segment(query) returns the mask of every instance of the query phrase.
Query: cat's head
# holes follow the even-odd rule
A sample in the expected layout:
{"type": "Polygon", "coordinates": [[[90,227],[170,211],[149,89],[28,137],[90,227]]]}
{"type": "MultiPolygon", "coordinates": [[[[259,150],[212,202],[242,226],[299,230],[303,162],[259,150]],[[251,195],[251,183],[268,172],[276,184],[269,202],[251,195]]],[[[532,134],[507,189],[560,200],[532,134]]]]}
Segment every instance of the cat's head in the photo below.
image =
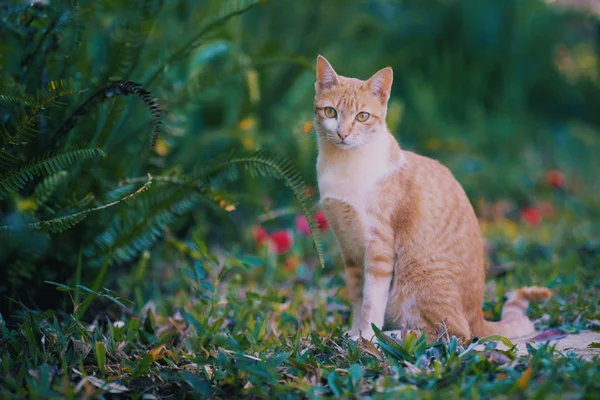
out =
{"type": "Polygon", "coordinates": [[[390,67],[383,68],[376,73],[367,81],[339,76],[325,58],[319,55],[317,59],[317,79],[315,85],[316,94],[314,103],[315,121],[315,127],[319,138],[342,149],[354,148],[369,143],[378,135],[387,131],[385,120],[393,77],[393,73],[390,67]]]}

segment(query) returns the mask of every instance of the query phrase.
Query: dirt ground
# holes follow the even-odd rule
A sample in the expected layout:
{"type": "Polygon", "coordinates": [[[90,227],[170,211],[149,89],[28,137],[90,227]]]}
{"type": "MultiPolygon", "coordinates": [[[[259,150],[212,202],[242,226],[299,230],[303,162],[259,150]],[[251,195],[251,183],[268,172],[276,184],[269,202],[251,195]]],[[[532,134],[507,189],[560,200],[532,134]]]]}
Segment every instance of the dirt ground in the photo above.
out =
{"type": "MultiPolygon", "coordinates": [[[[518,353],[520,355],[527,355],[526,342],[534,345],[548,342],[552,345],[556,345],[556,350],[564,354],[572,350],[577,356],[587,360],[589,360],[600,357],[600,348],[589,348],[590,344],[595,343],[600,343],[600,332],[587,331],[583,331],[577,334],[570,334],[558,339],[551,339],[547,341],[534,341],[535,335],[517,339],[511,341],[516,344],[518,353]]],[[[498,349],[507,349],[507,346],[501,343],[498,343],[498,349]]],[[[483,349],[486,344],[482,344],[477,349],[483,349]]]]}

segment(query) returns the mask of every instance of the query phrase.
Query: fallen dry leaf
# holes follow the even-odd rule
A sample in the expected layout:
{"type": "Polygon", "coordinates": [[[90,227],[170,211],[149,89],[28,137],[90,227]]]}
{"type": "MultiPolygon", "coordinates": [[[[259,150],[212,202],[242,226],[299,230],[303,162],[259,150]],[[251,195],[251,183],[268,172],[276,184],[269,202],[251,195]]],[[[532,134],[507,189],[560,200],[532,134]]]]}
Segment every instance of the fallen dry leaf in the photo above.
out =
{"type": "Polygon", "coordinates": [[[530,340],[540,342],[546,341],[557,340],[567,337],[567,333],[557,328],[551,328],[542,332],[530,340]]]}
{"type": "Polygon", "coordinates": [[[533,369],[529,366],[523,373],[522,375],[517,382],[518,386],[522,389],[526,389],[530,379],[533,372],[533,369]]]}
{"type": "Polygon", "coordinates": [[[86,383],[90,383],[94,386],[100,388],[104,391],[115,394],[121,393],[131,390],[123,385],[117,382],[107,382],[99,378],[93,376],[89,376],[83,377],[83,375],[80,371],[75,368],[72,368],[72,371],[77,375],[82,377],[82,380],[78,384],[76,388],[77,393],[86,383]]]}
{"type": "Polygon", "coordinates": [[[484,353],[486,357],[490,362],[501,365],[509,363],[511,360],[510,358],[500,351],[496,350],[492,350],[484,353]]]}
{"type": "Polygon", "coordinates": [[[163,358],[162,352],[163,353],[166,347],[166,345],[164,344],[154,348],[149,352],[152,356],[154,361],[158,360],[163,358]]]}

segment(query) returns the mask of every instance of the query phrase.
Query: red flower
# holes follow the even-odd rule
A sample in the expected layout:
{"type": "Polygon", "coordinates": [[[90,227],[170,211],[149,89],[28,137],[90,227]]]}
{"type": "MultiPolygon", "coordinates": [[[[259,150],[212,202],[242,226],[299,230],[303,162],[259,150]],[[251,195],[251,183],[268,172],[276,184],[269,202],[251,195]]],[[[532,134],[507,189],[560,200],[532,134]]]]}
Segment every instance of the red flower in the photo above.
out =
{"type": "Polygon", "coordinates": [[[327,231],[328,229],[328,224],[327,220],[323,211],[318,211],[315,216],[318,226],[321,231],[327,231]]]}
{"type": "Polygon", "coordinates": [[[305,236],[311,235],[310,234],[310,229],[309,224],[307,220],[303,215],[300,215],[296,217],[295,221],[295,225],[298,232],[305,236]]]}
{"type": "Polygon", "coordinates": [[[565,183],[564,175],[560,172],[556,170],[551,170],[546,173],[546,181],[551,185],[556,188],[563,188],[565,183]]]}
{"type": "Polygon", "coordinates": [[[542,220],[542,216],[538,209],[534,206],[530,206],[525,208],[521,210],[521,219],[527,223],[532,226],[537,226],[542,220]]]}
{"type": "Polygon", "coordinates": [[[255,241],[258,247],[262,246],[264,244],[268,243],[270,239],[268,233],[263,227],[259,226],[258,226],[253,228],[253,233],[255,241]]]}
{"type": "Polygon", "coordinates": [[[287,252],[292,248],[293,240],[292,233],[286,230],[282,230],[273,232],[270,238],[274,246],[274,249],[277,254],[282,254],[287,252]]]}

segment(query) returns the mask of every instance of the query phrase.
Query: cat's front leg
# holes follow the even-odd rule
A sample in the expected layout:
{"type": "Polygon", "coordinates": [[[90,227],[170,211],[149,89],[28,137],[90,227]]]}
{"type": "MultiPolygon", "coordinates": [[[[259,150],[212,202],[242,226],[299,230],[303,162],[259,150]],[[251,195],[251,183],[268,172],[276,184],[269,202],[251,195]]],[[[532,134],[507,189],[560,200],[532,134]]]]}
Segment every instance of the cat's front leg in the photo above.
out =
{"type": "Polygon", "coordinates": [[[352,323],[351,330],[347,334],[351,337],[358,338],[360,326],[363,290],[364,269],[362,264],[347,261],[345,265],[346,281],[348,295],[352,305],[352,323]]]}
{"type": "Polygon", "coordinates": [[[360,329],[360,335],[366,339],[370,340],[375,336],[371,324],[373,324],[382,330],[384,323],[385,315],[389,294],[393,272],[394,259],[393,236],[392,232],[384,232],[384,229],[375,229],[372,234],[373,238],[368,242],[365,257],[363,299],[361,307],[360,329]]]}

